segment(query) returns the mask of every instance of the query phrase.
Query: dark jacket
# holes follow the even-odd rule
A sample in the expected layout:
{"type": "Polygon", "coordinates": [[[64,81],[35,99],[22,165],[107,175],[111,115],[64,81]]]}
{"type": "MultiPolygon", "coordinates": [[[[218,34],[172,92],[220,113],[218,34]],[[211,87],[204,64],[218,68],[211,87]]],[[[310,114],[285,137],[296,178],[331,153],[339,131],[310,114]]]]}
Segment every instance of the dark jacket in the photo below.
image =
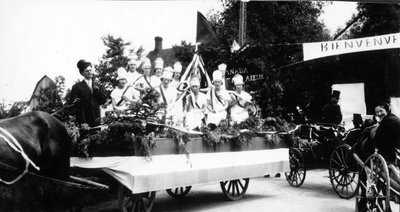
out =
{"type": "Polygon", "coordinates": [[[400,120],[396,115],[392,114],[388,114],[380,123],[379,126],[376,131],[374,139],[374,143],[379,152],[387,161],[394,162],[395,160],[395,148],[400,148],[400,120]]]}
{"type": "Polygon", "coordinates": [[[323,107],[321,111],[321,119],[320,121],[324,123],[339,124],[341,123],[342,119],[342,115],[340,106],[336,103],[329,103],[323,107]]]}
{"type": "Polygon", "coordinates": [[[73,85],[71,92],[70,104],[78,99],[80,100],[74,104],[73,111],[76,116],[76,121],[81,124],[86,122],[90,127],[96,126],[100,124],[100,105],[106,103],[106,98],[104,94],[104,90],[100,84],[92,81],[93,93],[90,89],[86,82],[83,80],[73,85]]]}

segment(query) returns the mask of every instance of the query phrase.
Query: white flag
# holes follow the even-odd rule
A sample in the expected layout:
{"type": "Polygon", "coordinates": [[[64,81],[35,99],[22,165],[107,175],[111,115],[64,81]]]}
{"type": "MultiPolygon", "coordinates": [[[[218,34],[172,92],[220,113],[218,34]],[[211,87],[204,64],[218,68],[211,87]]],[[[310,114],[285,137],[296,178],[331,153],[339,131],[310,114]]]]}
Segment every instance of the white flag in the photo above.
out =
{"type": "Polygon", "coordinates": [[[238,51],[240,48],[239,44],[235,41],[237,40],[234,40],[231,47],[231,53],[238,51]]]}

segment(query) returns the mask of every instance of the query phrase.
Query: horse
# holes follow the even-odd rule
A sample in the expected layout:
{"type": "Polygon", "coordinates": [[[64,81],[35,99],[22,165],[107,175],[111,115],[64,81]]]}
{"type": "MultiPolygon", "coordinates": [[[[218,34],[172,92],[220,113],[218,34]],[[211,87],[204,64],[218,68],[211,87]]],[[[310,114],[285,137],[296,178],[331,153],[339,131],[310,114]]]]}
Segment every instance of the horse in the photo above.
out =
{"type": "Polygon", "coordinates": [[[24,211],[30,210],[39,211],[54,211],[55,207],[59,207],[60,203],[55,197],[60,198],[60,186],[55,186],[54,182],[64,182],[69,180],[71,140],[63,123],[53,116],[44,112],[35,111],[23,114],[19,116],[0,120],[0,194],[0,203],[3,210],[24,211]],[[25,175],[28,171],[29,175],[25,175]]]}
{"type": "Polygon", "coordinates": [[[44,112],[37,111],[26,113],[16,117],[0,120],[0,132],[7,132],[12,135],[21,147],[27,158],[24,158],[21,153],[12,148],[6,140],[4,136],[0,136],[0,162],[9,166],[19,169],[24,170],[27,162],[30,162],[32,166],[29,167],[29,171],[48,177],[63,180],[68,179],[70,164],[69,160],[71,144],[71,140],[63,123],[53,116],[44,112]],[[38,170],[31,167],[36,165],[38,170]]]}

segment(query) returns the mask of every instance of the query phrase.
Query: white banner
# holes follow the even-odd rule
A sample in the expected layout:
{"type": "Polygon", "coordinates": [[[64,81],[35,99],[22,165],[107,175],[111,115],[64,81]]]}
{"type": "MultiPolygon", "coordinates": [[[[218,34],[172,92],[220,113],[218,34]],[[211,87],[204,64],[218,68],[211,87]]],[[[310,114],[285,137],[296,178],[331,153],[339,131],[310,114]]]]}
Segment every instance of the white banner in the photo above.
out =
{"type": "Polygon", "coordinates": [[[339,105],[340,105],[343,118],[342,122],[346,123],[345,124],[345,128],[350,129],[354,127],[352,122],[353,118],[353,114],[356,113],[361,114],[364,120],[366,116],[366,108],[364,90],[364,83],[350,83],[348,84],[336,84],[332,85],[332,90],[337,90],[341,92],[340,96],[339,105]]]}
{"type": "Polygon", "coordinates": [[[397,116],[400,117],[400,97],[391,97],[391,112],[397,116]]]}
{"type": "Polygon", "coordinates": [[[393,33],[395,34],[390,34],[378,36],[361,38],[357,39],[342,40],[310,43],[303,43],[303,49],[304,61],[310,60],[323,57],[341,54],[351,53],[358,52],[375,50],[395,48],[400,48],[400,33],[393,33]]]}

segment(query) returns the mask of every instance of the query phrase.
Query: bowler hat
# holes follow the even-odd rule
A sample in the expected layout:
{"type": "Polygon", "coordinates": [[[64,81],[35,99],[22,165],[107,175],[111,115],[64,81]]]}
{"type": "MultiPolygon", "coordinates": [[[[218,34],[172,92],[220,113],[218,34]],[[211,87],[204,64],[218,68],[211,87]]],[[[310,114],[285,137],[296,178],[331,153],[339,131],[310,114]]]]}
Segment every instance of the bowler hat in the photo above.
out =
{"type": "Polygon", "coordinates": [[[78,61],[77,66],[77,67],[81,73],[85,68],[87,68],[89,66],[91,66],[91,63],[86,61],[87,60],[82,59],[78,61]]]}

